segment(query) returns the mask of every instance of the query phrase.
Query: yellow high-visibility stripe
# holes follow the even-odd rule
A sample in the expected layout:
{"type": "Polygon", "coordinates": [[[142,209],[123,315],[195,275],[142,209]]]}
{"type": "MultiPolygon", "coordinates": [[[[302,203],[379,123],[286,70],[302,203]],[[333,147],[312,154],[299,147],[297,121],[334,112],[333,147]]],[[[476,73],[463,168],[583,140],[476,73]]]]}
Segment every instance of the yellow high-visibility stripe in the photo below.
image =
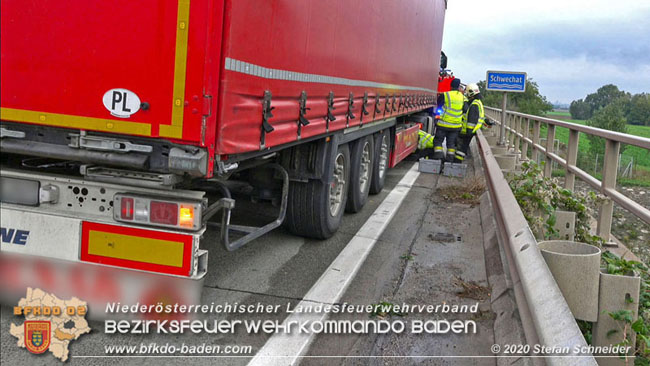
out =
{"type": "Polygon", "coordinates": [[[462,123],[452,123],[444,121],[445,122],[439,121],[437,124],[438,126],[453,129],[458,129],[462,128],[462,123]]]}
{"type": "Polygon", "coordinates": [[[182,138],[183,132],[183,123],[184,101],[186,74],[187,58],[188,35],[190,8],[190,0],[179,0],[178,7],[176,44],[175,57],[172,114],[172,118],[171,125],[161,125],[159,133],[161,137],[182,138]]]}
{"type": "Polygon", "coordinates": [[[44,125],[80,129],[88,129],[108,132],[147,136],[151,136],[151,125],[147,123],[143,123],[126,121],[120,121],[108,119],[62,114],[10,108],[0,108],[0,118],[3,120],[25,122],[44,125]]]}
{"type": "Polygon", "coordinates": [[[183,255],[184,243],[180,242],[127,235],[122,234],[90,230],[88,240],[88,254],[112,258],[135,261],[154,264],[171,266],[181,268],[183,265],[183,255]]]}

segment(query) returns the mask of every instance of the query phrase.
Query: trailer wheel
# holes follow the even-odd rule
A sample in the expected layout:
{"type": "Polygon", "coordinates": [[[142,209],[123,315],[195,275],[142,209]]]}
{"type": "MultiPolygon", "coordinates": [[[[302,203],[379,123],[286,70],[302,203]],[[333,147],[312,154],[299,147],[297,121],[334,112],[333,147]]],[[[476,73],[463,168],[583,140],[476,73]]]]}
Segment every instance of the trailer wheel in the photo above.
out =
{"type": "Polygon", "coordinates": [[[372,136],[367,136],[357,140],[350,149],[350,160],[351,164],[350,171],[350,181],[348,197],[345,211],[354,213],[359,212],[363,207],[367,201],[371,182],[374,158],[374,142],[372,136]]]}
{"type": "Polygon", "coordinates": [[[326,182],[319,180],[310,180],[306,182],[290,182],[287,212],[285,220],[285,227],[294,234],[319,239],[326,239],[332,236],[340,225],[346,203],[350,173],[350,153],[347,145],[342,145],[337,148],[336,157],[332,163],[333,167],[332,171],[326,182]]]}
{"type": "Polygon", "coordinates": [[[375,157],[373,160],[372,176],[369,193],[373,194],[378,194],[383,189],[387,170],[388,169],[390,153],[390,135],[388,130],[384,130],[384,131],[375,135],[374,145],[375,151],[375,157]]]}

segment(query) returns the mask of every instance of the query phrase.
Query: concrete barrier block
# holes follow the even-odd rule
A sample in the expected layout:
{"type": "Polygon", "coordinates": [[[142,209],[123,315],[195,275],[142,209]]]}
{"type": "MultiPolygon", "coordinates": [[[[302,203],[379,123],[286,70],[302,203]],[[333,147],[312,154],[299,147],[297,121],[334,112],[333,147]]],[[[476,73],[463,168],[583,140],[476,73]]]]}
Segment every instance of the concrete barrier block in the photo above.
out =
{"type": "MultiPolygon", "coordinates": [[[[614,320],[609,314],[611,312],[616,312],[620,310],[629,310],[633,314],[632,318],[636,320],[638,316],[639,297],[640,287],[640,277],[632,275],[628,276],[606,274],[604,270],[601,270],[600,279],[598,307],[598,318],[592,329],[592,344],[595,346],[606,346],[618,344],[623,341],[624,335],[623,329],[625,324],[621,321],[614,320]],[[616,329],[616,332],[608,336],[608,332],[616,329]]],[[[627,361],[619,358],[612,358],[596,357],[599,366],[617,366],[630,365],[634,364],[633,356],[630,356],[627,361]]],[[[636,338],[636,334],[631,330],[627,335],[631,346],[629,355],[633,353],[636,338]]]]}
{"type": "Polygon", "coordinates": [[[502,170],[514,170],[515,168],[516,162],[516,158],[515,156],[505,155],[494,155],[494,157],[502,170]]]}
{"type": "Polygon", "coordinates": [[[517,161],[517,163],[520,159],[521,153],[517,152],[512,151],[514,150],[509,150],[505,155],[516,157],[517,161]]]}
{"type": "Polygon", "coordinates": [[[561,211],[559,210],[555,212],[556,222],[553,228],[558,232],[559,238],[564,240],[573,241],[575,237],[575,225],[576,213],[568,211],[561,211]]]}
{"type": "Polygon", "coordinates": [[[563,240],[539,241],[538,246],[570,309],[575,318],[592,322],[598,319],[598,309],[600,262],[601,251],[598,247],[583,243],[563,240]]]}
{"type": "Polygon", "coordinates": [[[490,146],[492,147],[497,145],[498,139],[498,137],[493,135],[485,135],[485,139],[486,139],[489,145],[490,146]]]}
{"type": "Polygon", "coordinates": [[[522,167],[523,160],[522,162],[521,160],[516,163],[515,169],[521,171],[523,170],[523,165],[522,167]]]}

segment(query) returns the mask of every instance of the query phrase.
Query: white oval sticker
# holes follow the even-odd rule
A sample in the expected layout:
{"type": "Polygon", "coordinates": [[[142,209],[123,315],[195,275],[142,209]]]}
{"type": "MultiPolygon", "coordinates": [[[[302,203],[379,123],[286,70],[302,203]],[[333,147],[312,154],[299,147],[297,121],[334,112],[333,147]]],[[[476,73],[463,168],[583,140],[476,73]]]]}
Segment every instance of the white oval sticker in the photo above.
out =
{"type": "Polygon", "coordinates": [[[134,93],[126,89],[120,88],[116,88],[107,91],[103,97],[103,103],[105,107],[113,116],[121,118],[128,118],[140,109],[141,102],[138,96],[134,93]]]}

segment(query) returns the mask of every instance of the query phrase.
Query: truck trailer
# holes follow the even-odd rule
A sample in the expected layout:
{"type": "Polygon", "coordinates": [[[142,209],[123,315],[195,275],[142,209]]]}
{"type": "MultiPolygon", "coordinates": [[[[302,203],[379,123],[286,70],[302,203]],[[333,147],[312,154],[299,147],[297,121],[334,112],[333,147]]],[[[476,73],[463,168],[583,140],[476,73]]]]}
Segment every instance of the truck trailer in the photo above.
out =
{"type": "Polygon", "coordinates": [[[106,271],[128,277],[167,278],[185,288],[199,288],[208,267],[207,244],[200,241],[209,223],[219,230],[221,243],[233,251],[283,224],[293,234],[325,240],[336,232],[344,213],[361,211],[369,195],[381,192],[387,171],[416,149],[419,125],[432,123],[427,110],[435,105],[446,0],[408,1],[378,0],[177,0],[107,1],[3,0],[1,4],[1,191],[2,255],[5,262],[14,265],[24,259],[40,272],[40,259],[56,260],[56,271],[70,267],[106,271]],[[273,219],[260,225],[235,222],[237,202],[242,198],[274,207],[273,219]]]}

